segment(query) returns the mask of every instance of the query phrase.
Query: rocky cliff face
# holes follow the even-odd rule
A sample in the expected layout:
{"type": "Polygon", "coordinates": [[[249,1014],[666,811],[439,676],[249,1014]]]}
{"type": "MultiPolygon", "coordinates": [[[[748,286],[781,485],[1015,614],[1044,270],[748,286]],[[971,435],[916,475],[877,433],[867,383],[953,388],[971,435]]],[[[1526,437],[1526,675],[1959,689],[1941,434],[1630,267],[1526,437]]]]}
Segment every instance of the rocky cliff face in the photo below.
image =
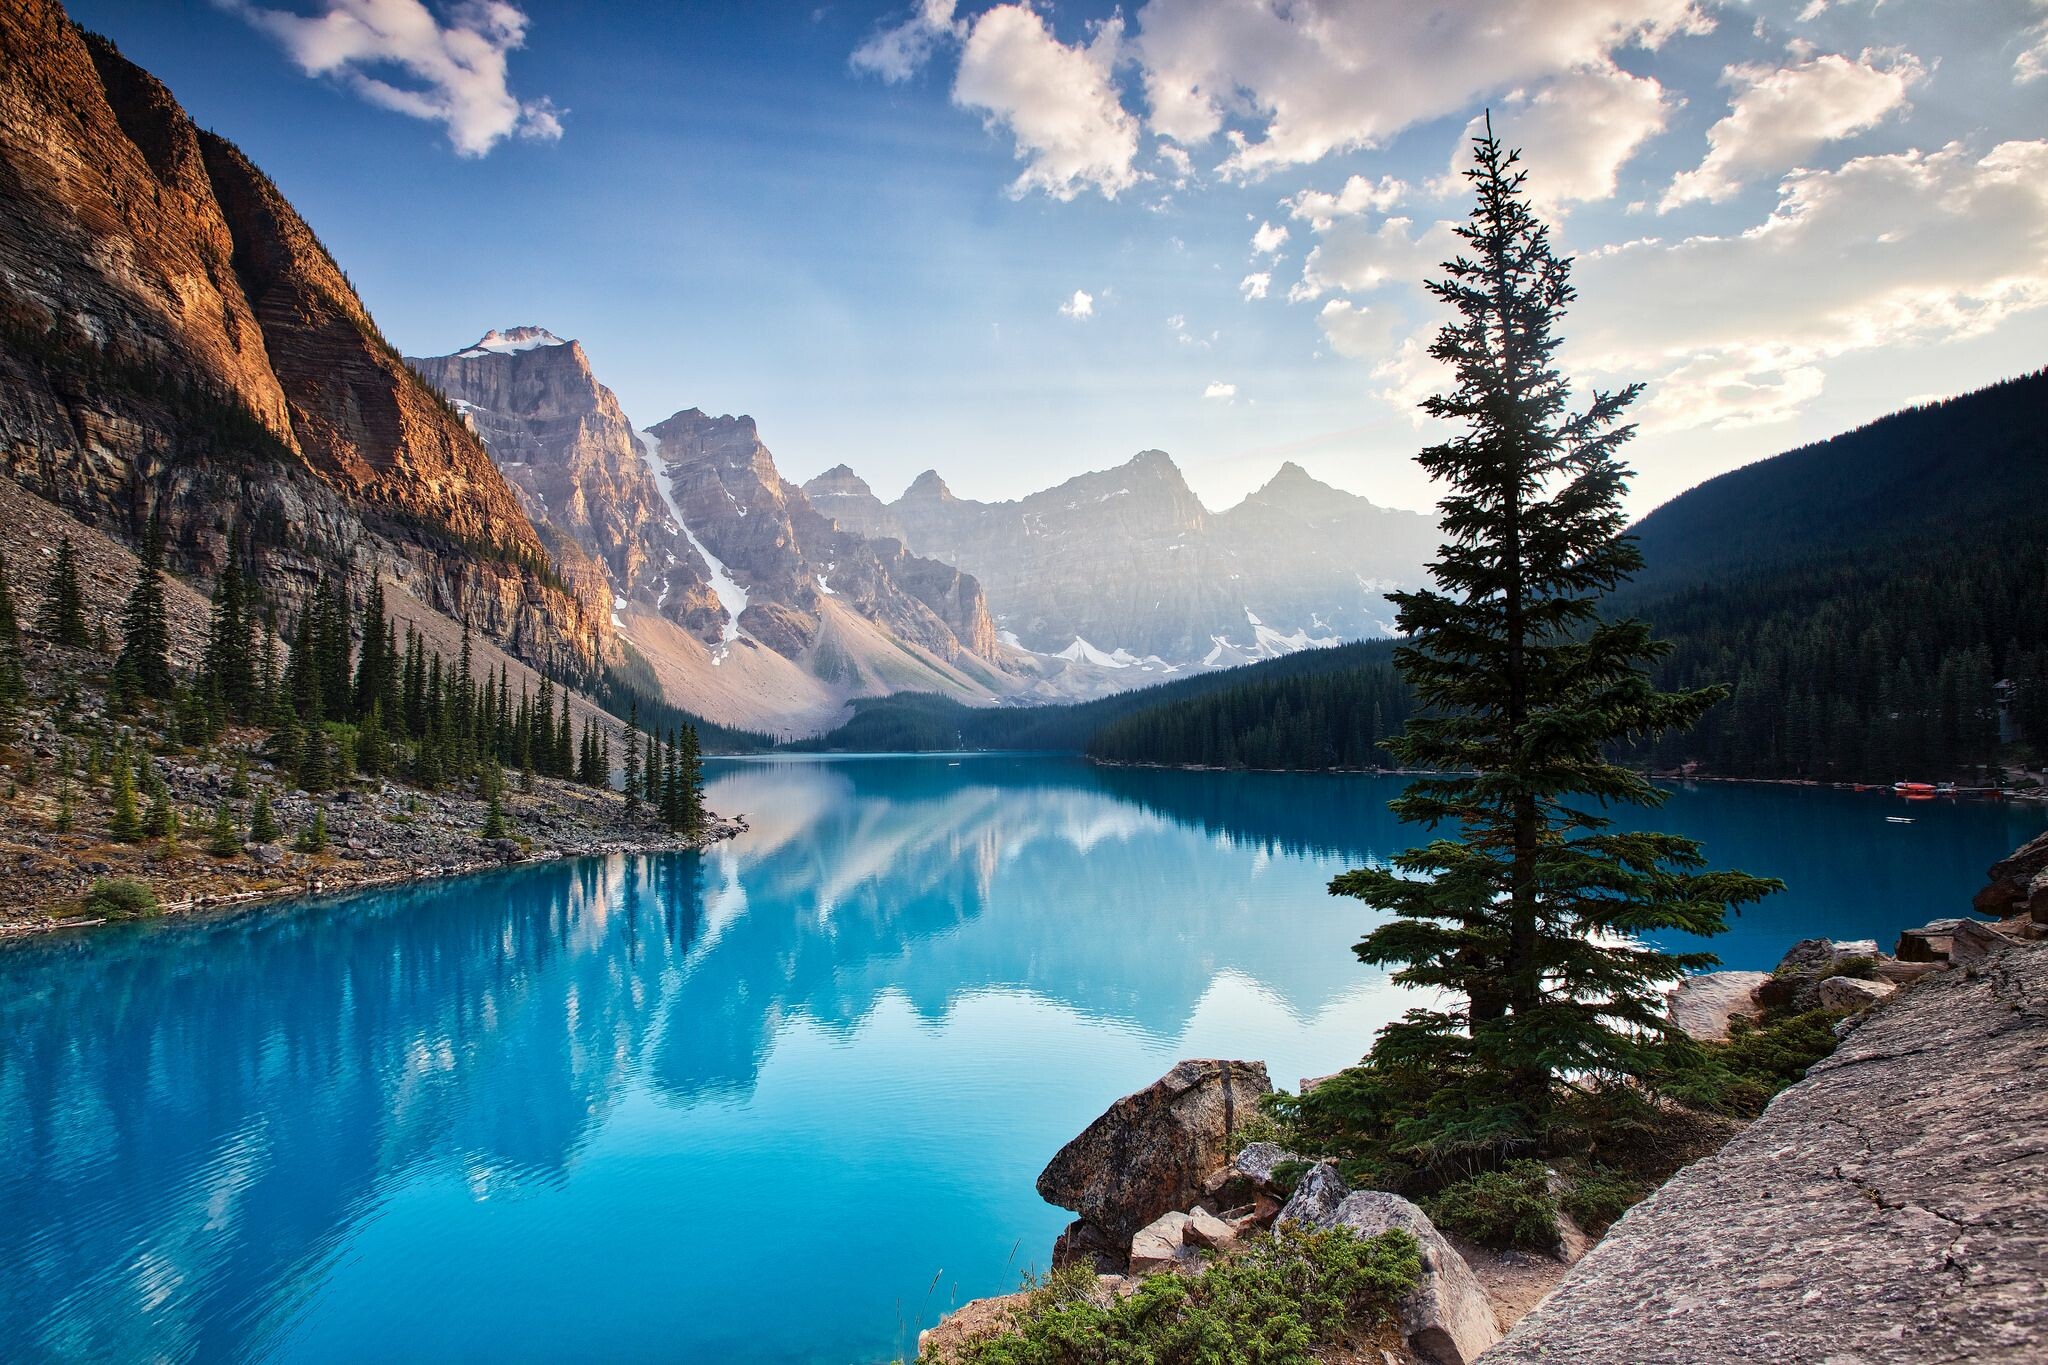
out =
{"type": "Polygon", "coordinates": [[[1001,658],[993,626],[979,582],[949,565],[909,554],[898,540],[869,538],[841,527],[813,507],[804,492],[782,478],[751,417],[711,416],[692,408],[649,428],[677,507],[690,530],[746,590],[748,604],[737,622],[745,632],[785,657],[797,658],[817,644],[821,614],[829,598],[948,664],[987,667],[1001,658]]]}
{"type": "Polygon", "coordinates": [[[727,620],[706,563],[675,524],[642,451],[641,443],[612,391],[597,380],[581,344],[532,326],[490,332],[472,346],[447,356],[411,359],[411,365],[461,410],[537,526],[574,544],[599,562],[609,591],[655,610],[709,645],[719,643],[727,620]]]}
{"type": "Polygon", "coordinates": [[[1119,468],[1085,475],[1015,502],[987,503],[957,498],[933,470],[921,475],[895,503],[884,503],[849,469],[841,465],[804,485],[815,506],[850,531],[898,537],[915,552],[959,565],[984,583],[998,624],[1028,649],[1112,666],[1138,666],[1150,655],[1169,664],[1233,664],[1383,632],[1393,618],[1383,591],[1417,581],[1436,534],[1430,518],[1387,509],[1317,482],[1291,463],[1246,502],[1221,514],[1208,513],[1165,453],[1147,450],[1119,468]]]}
{"type": "Polygon", "coordinates": [[[536,662],[588,666],[611,648],[608,616],[572,563],[559,576],[516,497],[461,419],[391,350],[328,252],[266,177],[226,141],[196,128],[167,90],[102,40],[80,32],[50,0],[26,0],[0,8],[0,403],[0,462],[13,477],[86,519],[133,538],[152,510],[162,513],[182,566],[205,572],[217,566],[230,525],[246,527],[266,565],[265,579],[286,606],[322,571],[384,574],[536,662]]]}

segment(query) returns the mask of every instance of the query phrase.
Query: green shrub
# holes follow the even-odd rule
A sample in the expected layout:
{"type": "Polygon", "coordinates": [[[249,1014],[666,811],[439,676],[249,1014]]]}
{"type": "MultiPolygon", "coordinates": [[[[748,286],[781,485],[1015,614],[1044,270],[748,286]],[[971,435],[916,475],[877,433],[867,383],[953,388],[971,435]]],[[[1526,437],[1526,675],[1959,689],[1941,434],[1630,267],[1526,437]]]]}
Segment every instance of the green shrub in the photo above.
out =
{"type": "Polygon", "coordinates": [[[1558,1204],[1586,1231],[1596,1236],[1602,1233],[1648,1193],[1648,1186],[1642,1181],[1610,1167],[1594,1166],[1573,1173],[1558,1204]]]}
{"type": "Polygon", "coordinates": [[[1822,975],[1820,979],[1839,976],[1865,980],[1874,980],[1877,976],[1877,962],[1875,958],[1867,956],[1850,956],[1835,961],[1822,975]]]}
{"type": "Polygon", "coordinates": [[[162,910],[155,895],[146,884],[127,878],[103,878],[94,882],[85,897],[84,908],[87,913],[109,919],[129,919],[158,915],[162,910]]]}
{"type": "Polygon", "coordinates": [[[1809,1067],[1832,1052],[1838,1041],[1833,1030],[1845,1011],[1818,1009],[1761,1023],[1740,1017],[1731,1021],[1729,1040],[1724,1043],[1675,1042],[1664,1049],[1664,1057],[1651,1079],[1656,1091],[1684,1104],[1711,1112],[1743,1117],[1759,1115],[1773,1096],[1804,1077],[1809,1067]]]}
{"type": "Polygon", "coordinates": [[[1150,1277],[1127,1299],[1104,1298],[1086,1267],[1071,1267],[1033,1285],[1009,1332],[968,1343],[953,1354],[957,1365],[1304,1365],[1315,1365],[1318,1351],[1350,1328],[1367,1326],[1390,1316],[1393,1304],[1418,1281],[1422,1269],[1416,1242],[1398,1230],[1364,1240],[1344,1227],[1314,1233],[1297,1227],[1255,1240],[1241,1253],[1214,1263],[1200,1276],[1161,1274],[1150,1277]]]}
{"type": "Polygon", "coordinates": [[[1422,1201],[1423,1208],[1438,1226],[1489,1246],[1547,1250],[1558,1242],[1557,1203],[1551,1192],[1549,1171],[1540,1161],[1515,1160],[1494,1171],[1483,1172],[1447,1186],[1422,1201]]]}

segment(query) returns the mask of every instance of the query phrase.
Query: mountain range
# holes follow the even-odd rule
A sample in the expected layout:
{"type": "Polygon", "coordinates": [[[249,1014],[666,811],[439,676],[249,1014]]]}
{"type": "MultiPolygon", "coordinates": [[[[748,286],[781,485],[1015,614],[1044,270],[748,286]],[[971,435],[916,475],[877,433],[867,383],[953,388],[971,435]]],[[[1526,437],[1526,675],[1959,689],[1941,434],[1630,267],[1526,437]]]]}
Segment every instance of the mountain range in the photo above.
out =
{"type": "Polygon", "coordinates": [[[937,471],[926,471],[893,503],[883,503],[852,470],[840,464],[803,485],[815,506],[852,530],[898,538],[916,552],[957,564],[985,584],[999,627],[1024,648],[1122,666],[1226,665],[1391,633],[1393,614],[1383,592],[1415,583],[1438,540],[1433,518],[1386,508],[1318,481],[1290,461],[1260,490],[1222,513],[1208,512],[1166,453],[1148,449],[1118,468],[1082,475],[1020,500],[989,503],[955,497],[937,471]]]}
{"type": "Polygon", "coordinates": [[[799,486],[782,476],[753,419],[689,408],[645,424],[626,414],[580,344],[534,326],[494,330],[450,355],[404,359],[385,338],[344,271],[272,182],[229,141],[196,126],[167,88],[46,0],[23,0],[0,9],[0,464],[20,487],[133,546],[158,522],[173,570],[203,585],[218,575],[238,534],[271,604],[288,618],[325,578],[376,584],[457,632],[466,625],[513,657],[595,694],[619,697],[621,682],[718,724],[801,734],[836,725],[853,699],[920,691],[975,706],[1073,700],[1387,632],[1386,587],[1416,581],[1435,537],[1429,517],[1379,508],[1286,464],[1266,487],[1221,514],[1205,509],[1170,458],[1157,450],[1010,503],[956,499],[935,472],[886,505],[844,465],[799,486]]]}
{"type": "Polygon", "coordinates": [[[689,409],[637,428],[595,373],[584,347],[538,326],[495,329],[457,352],[407,362],[442,392],[487,447],[547,543],[572,547],[603,568],[623,643],[649,664],[671,701],[723,723],[798,732],[841,718],[850,699],[905,691],[934,693],[968,703],[1075,699],[1388,632],[1386,587],[1415,581],[1435,531],[1428,517],[1385,509],[1316,481],[1291,463],[1257,493],[1223,514],[1209,514],[1166,454],[1149,450],[1117,469],[1084,475],[1015,503],[958,500],[929,472],[894,504],[884,504],[843,464],[799,487],[782,476],[753,419],[689,409]]]}

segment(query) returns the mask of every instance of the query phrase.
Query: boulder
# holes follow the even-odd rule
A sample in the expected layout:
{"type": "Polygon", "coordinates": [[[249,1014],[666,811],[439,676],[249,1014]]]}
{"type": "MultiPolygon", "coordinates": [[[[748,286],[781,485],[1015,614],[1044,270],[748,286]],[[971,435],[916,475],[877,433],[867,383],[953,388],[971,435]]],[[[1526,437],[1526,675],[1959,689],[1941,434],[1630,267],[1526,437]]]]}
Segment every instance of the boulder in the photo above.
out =
{"type": "Polygon", "coordinates": [[[1945,962],[1907,962],[1888,957],[1878,961],[1876,972],[1879,979],[1898,985],[1908,985],[1928,975],[1945,969],[1945,962]]]}
{"type": "Polygon", "coordinates": [[[1396,1305],[1401,1327],[1413,1351],[1442,1365],[1468,1365],[1502,1339],[1492,1304],[1471,1268],[1416,1204],[1393,1194],[1377,1191],[1346,1192],[1333,1166],[1323,1162],[1306,1175],[1280,1218],[1280,1225],[1299,1224],[1319,1229],[1342,1225],[1367,1238],[1392,1230],[1407,1232],[1419,1245],[1423,1273],[1416,1286],[1396,1305]]]}
{"type": "Polygon", "coordinates": [[[1191,1207],[1203,1197],[1205,1177],[1228,1161],[1228,1136],[1237,1123],[1256,1112],[1259,1099],[1272,1090],[1264,1063],[1204,1059],[1183,1061],[1146,1089],[1120,1099],[1056,1154],[1035,1182],[1039,1194],[1050,1202],[1072,1210],[1114,1240],[1126,1240],[1162,1214],[1191,1207]]]}
{"type": "Polygon", "coordinates": [[[1823,980],[1819,985],[1818,994],[1821,1005],[1833,1009],[1862,1009],[1895,993],[1898,987],[1891,982],[1880,980],[1867,980],[1844,976],[1835,976],[1823,980]]]}
{"type": "Polygon", "coordinates": [[[1955,966],[1971,966],[1981,963],[1992,954],[2018,942],[1992,926],[1973,920],[1964,920],[1956,924],[1952,936],[1949,958],[1955,966]]]}
{"type": "Polygon", "coordinates": [[[1186,1234],[1190,1221],[1189,1214],[1175,1211],[1164,1214],[1137,1232],[1130,1243],[1129,1256],[1129,1274],[1140,1276],[1178,1268],[1192,1258],[1186,1244],[1186,1234]]]}
{"type": "MultiPolygon", "coordinates": [[[[1223,1252],[1234,1246],[1239,1238],[1239,1228],[1217,1216],[1198,1209],[1190,1212],[1182,1231],[1183,1242],[1187,1247],[1223,1252]]],[[[1134,1240],[1134,1262],[1136,1244],[1134,1240]]]]}
{"type": "Polygon", "coordinates": [[[1703,1042],[1727,1041],[1731,1019],[1737,1017],[1753,1017],[1761,1012],[1756,997],[1758,989],[1771,979],[1769,974],[1758,971],[1720,971],[1689,976],[1667,993],[1669,1018],[1674,1026],[1693,1039],[1703,1042]]]}
{"type": "Polygon", "coordinates": [[[1248,1143],[1233,1160],[1230,1170],[1259,1189],[1273,1191],[1277,1189],[1274,1183],[1274,1170],[1282,1163],[1301,1160],[1297,1155],[1271,1142],[1248,1143]]]}
{"type": "Polygon", "coordinates": [[[283,863],[285,856],[283,849],[277,843],[253,845],[248,851],[257,863],[265,867],[277,867],[283,863]]]}
{"type": "Polygon", "coordinates": [[[1030,1297],[1028,1291],[969,1301],[945,1316],[933,1327],[920,1331],[918,1338],[918,1359],[951,1363],[962,1349],[984,1338],[1010,1330],[1014,1324],[1016,1315],[1027,1303],[1030,1297]]]}
{"type": "Polygon", "coordinates": [[[2036,923],[2048,924],[2048,833],[2043,833],[1988,869],[1989,883],[1974,897],[1973,906],[1981,913],[2003,917],[2026,912],[2036,923]]]}
{"type": "Polygon", "coordinates": [[[1128,1264],[1128,1241],[1118,1239],[1090,1220],[1084,1218],[1073,1220],[1056,1238],[1051,1255],[1051,1265],[1056,1271],[1072,1264],[1085,1264],[1098,1275],[1124,1273],[1128,1264]]]}
{"type": "Polygon", "coordinates": [[[1949,960],[1955,927],[1963,922],[1959,918],[1934,919],[1922,927],[1902,932],[1894,953],[1902,963],[1945,963],[1949,960]]]}

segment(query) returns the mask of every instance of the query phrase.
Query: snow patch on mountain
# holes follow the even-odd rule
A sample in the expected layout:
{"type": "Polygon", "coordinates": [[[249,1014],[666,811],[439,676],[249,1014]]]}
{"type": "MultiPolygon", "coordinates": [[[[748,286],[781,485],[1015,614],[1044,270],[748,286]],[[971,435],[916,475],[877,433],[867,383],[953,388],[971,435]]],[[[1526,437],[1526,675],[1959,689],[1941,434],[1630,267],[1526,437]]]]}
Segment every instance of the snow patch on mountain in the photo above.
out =
{"type": "Polygon", "coordinates": [[[470,347],[456,353],[459,358],[477,358],[487,354],[515,354],[540,348],[567,344],[564,340],[541,328],[529,327],[515,327],[508,332],[492,329],[470,347]]]}
{"type": "Polygon", "coordinates": [[[713,589],[728,618],[724,626],[722,645],[713,655],[713,662],[720,662],[733,642],[742,635],[738,619],[748,606],[748,592],[732,578],[724,563],[713,555],[688,525],[675,498],[666,466],[659,453],[659,439],[646,432],[635,429],[633,434],[664,503],[678,527],[710,568],[713,589]]]}

